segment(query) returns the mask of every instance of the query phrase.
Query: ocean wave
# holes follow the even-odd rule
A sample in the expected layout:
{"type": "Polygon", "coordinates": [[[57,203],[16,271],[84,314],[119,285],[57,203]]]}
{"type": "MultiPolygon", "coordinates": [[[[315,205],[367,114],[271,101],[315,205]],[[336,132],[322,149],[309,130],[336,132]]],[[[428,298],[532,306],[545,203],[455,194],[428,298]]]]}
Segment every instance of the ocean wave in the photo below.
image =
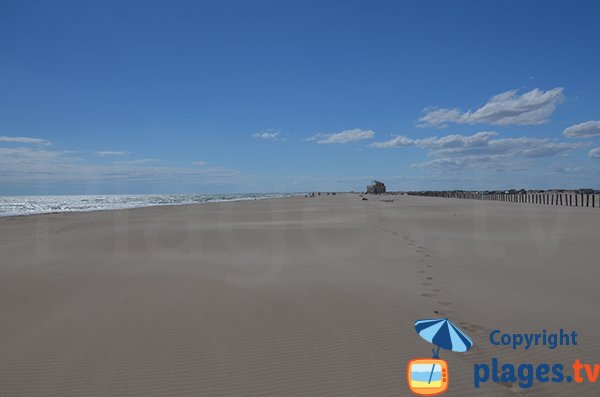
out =
{"type": "Polygon", "coordinates": [[[291,194],[275,193],[262,194],[257,192],[252,194],[223,194],[201,195],[78,195],[52,196],[0,196],[0,217],[66,212],[78,212],[133,208],[166,205],[198,204],[210,202],[236,201],[284,197],[291,196],[291,194]]]}

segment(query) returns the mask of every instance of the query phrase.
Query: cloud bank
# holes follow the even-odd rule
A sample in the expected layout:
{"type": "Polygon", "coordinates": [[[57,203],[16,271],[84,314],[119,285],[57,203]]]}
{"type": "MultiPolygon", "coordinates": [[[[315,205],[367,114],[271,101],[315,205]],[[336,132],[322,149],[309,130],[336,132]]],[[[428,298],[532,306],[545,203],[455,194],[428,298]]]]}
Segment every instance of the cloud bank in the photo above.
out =
{"type": "Polygon", "coordinates": [[[545,138],[520,137],[514,138],[497,138],[498,133],[494,131],[484,131],[471,135],[460,135],[456,134],[439,137],[432,137],[421,139],[413,139],[403,136],[397,136],[387,141],[371,143],[371,147],[382,149],[400,147],[415,146],[426,150],[428,156],[438,158],[422,163],[413,164],[413,166],[420,167],[434,166],[439,167],[451,166],[457,168],[476,162],[492,162],[508,158],[517,158],[526,159],[546,157],[564,154],[572,150],[588,146],[588,143],[567,143],[545,138]]]}
{"type": "Polygon", "coordinates": [[[544,91],[537,88],[519,95],[517,90],[508,91],[494,96],[482,106],[474,111],[469,110],[464,112],[459,109],[442,108],[438,109],[432,108],[424,109],[425,115],[419,118],[419,127],[445,127],[447,123],[468,124],[513,125],[532,125],[546,123],[558,104],[564,100],[563,87],[558,87],[550,90],[544,91]]]}
{"type": "MultiPolygon", "coordinates": [[[[0,146],[0,190],[9,185],[15,187],[51,185],[55,184],[93,186],[101,185],[115,188],[115,184],[123,183],[127,186],[134,184],[151,187],[156,185],[175,186],[188,186],[209,185],[220,186],[239,183],[243,176],[239,171],[220,167],[187,167],[164,165],[161,160],[151,158],[122,161],[113,161],[128,152],[102,151],[88,153],[87,159],[81,156],[85,153],[62,150],[49,150],[45,147],[51,143],[41,145],[28,139],[10,140],[3,139],[0,142],[20,143],[20,146],[0,146]],[[98,164],[88,155],[116,158],[107,164],[98,164]],[[23,146],[33,142],[35,146],[23,146]]],[[[198,165],[205,162],[194,162],[198,165]]]]}

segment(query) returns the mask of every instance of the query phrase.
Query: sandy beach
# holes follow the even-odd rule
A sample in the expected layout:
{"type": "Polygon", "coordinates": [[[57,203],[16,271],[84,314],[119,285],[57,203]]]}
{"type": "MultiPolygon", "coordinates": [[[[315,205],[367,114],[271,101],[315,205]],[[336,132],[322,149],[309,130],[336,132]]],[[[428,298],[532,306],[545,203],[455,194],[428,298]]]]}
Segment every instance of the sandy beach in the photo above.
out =
{"type": "Polygon", "coordinates": [[[508,396],[521,393],[530,396],[597,396],[599,384],[538,383],[524,392],[516,384],[487,382],[476,390],[473,385],[474,365],[496,358],[505,363],[543,363],[600,362],[600,270],[598,260],[600,237],[600,209],[557,207],[470,200],[384,195],[363,200],[355,193],[332,196],[303,197],[21,217],[0,219],[0,396],[408,396],[406,365],[411,359],[431,357],[431,345],[419,337],[412,326],[417,319],[448,317],[472,337],[475,347],[466,353],[440,352],[449,365],[450,387],[447,396],[508,396]],[[561,329],[578,332],[578,346],[522,350],[489,344],[490,330],[501,329],[504,333],[554,331],[561,329]]]}

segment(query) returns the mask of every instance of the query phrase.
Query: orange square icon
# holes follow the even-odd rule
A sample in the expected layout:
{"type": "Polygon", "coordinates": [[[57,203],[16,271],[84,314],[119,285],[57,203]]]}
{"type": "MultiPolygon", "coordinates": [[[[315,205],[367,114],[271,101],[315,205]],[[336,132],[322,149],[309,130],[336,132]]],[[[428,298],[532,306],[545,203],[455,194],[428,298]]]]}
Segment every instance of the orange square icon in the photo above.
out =
{"type": "Polygon", "coordinates": [[[446,361],[439,359],[413,359],[408,363],[407,372],[407,381],[410,389],[415,395],[430,396],[441,394],[447,391],[448,387],[448,366],[446,361]]]}

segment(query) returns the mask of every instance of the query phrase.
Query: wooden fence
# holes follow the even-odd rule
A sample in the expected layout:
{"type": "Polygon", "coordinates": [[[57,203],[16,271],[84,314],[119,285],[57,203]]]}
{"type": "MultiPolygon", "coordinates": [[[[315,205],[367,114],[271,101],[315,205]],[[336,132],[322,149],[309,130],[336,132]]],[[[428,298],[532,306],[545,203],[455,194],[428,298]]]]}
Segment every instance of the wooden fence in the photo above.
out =
{"type": "Polygon", "coordinates": [[[510,194],[504,193],[455,192],[432,191],[426,192],[411,192],[410,195],[433,197],[486,200],[528,204],[536,204],[560,206],[590,207],[595,208],[600,207],[600,194],[593,194],[570,192],[550,192],[528,193],[514,193],[510,194]]]}

